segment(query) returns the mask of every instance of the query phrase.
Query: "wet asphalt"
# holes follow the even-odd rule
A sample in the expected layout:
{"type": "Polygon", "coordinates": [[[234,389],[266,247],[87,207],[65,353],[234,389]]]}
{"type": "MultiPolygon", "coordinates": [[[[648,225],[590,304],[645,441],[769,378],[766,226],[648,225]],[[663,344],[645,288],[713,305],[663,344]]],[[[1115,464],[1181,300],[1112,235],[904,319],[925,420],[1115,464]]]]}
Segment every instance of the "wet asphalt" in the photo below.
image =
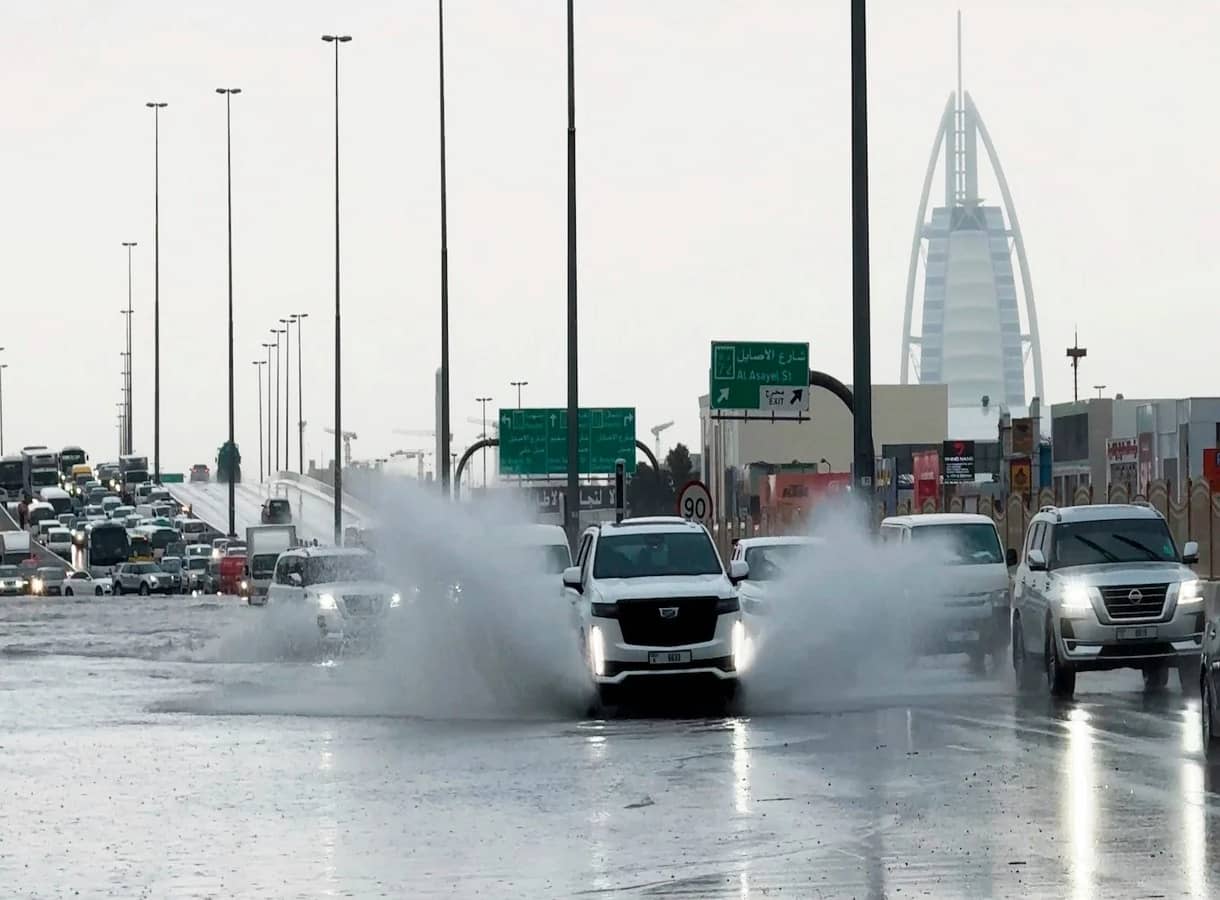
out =
{"type": "Polygon", "coordinates": [[[885,689],[788,713],[741,710],[687,718],[682,708],[636,708],[602,720],[552,708],[504,718],[412,714],[395,703],[402,671],[345,659],[285,658],[262,634],[264,612],[228,598],[123,598],[0,602],[0,895],[7,897],[872,897],[1214,897],[1220,893],[1220,767],[1208,767],[1200,752],[1198,700],[1177,688],[1146,695],[1137,673],[1083,674],[1074,702],[1018,697],[1005,667],[980,677],[955,657],[927,661],[885,689]]]}

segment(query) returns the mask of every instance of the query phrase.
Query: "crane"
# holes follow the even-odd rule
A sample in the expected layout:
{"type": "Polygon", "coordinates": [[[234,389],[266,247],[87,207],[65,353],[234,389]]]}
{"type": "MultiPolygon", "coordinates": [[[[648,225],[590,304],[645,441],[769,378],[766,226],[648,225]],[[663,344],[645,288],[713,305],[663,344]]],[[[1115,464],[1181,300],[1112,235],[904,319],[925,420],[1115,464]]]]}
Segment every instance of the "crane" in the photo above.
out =
{"type": "Polygon", "coordinates": [[[420,482],[424,482],[424,473],[425,457],[431,454],[434,451],[417,449],[401,449],[395,451],[390,454],[390,458],[396,458],[413,459],[417,460],[418,470],[417,478],[420,482]]]}
{"type": "Polygon", "coordinates": [[[654,437],[656,454],[659,460],[661,456],[660,436],[662,432],[676,424],[672,420],[660,424],[651,428],[650,431],[654,437]]]}
{"type": "MultiPolygon", "coordinates": [[[[358,439],[357,433],[348,431],[343,431],[341,435],[344,446],[344,466],[350,466],[352,461],[351,444],[352,441],[358,439]]],[[[328,427],[323,427],[324,432],[333,435],[335,434],[334,428],[328,427]]]]}

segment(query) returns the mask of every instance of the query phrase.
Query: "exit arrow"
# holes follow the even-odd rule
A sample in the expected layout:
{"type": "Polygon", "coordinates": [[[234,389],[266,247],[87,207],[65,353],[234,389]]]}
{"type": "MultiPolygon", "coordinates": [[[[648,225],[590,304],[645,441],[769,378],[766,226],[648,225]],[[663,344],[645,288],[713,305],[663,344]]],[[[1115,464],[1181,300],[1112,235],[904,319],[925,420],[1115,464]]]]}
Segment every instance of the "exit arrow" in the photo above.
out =
{"type": "Polygon", "coordinates": [[[795,389],[792,393],[792,397],[789,405],[795,406],[799,405],[802,401],[804,390],[802,389],[795,389]]]}
{"type": "Polygon", "coordinates": [[[728,402],[730,389],[727,387],[725,387],[720,389],[717,402],[720,403],[724,403],[728,402]]]}

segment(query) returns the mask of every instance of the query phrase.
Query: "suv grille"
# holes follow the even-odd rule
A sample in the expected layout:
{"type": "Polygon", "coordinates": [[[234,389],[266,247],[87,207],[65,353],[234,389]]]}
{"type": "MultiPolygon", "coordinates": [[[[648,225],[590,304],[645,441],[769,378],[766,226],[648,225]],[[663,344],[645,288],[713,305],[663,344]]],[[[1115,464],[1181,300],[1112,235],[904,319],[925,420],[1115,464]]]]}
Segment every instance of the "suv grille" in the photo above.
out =
{"type": "Polygon", "coordinates": [[[617,605],[617,616],[625,643],[641,646],[671,647],[710,641],[714,637],[718,618],[716,597],[703,597],[662,600],[620,601],[617,605]],[[662,616],[661,609],[677,609],[677,614],[668,618],[662,616]]]}
{"type": "Polygon", "coordinates": [[[371,615],[380,612],[382,598],[377,595],[356,595],[350,594],[343,597],[344,605],[348,613],[355,615],[371,615]]]}
{"type": "Polygon", "coordinates": [[[1126,585],[1118,587],[1102,587],[1101,592],[1106,610],[1110,617],[1115,620],[1154,618],[1162,616],[1168,588],[1168,583],[1154,584],[1126,585]]]}

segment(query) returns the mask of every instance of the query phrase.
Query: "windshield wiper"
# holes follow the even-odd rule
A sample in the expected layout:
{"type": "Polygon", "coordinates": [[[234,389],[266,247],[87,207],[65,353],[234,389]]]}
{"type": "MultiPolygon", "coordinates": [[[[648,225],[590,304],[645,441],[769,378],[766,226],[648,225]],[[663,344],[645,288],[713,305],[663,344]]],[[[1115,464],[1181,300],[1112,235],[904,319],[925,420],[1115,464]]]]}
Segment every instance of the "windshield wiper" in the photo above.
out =
{"type": "Polygon", "coordinates": [[[1072,535],[1073,538],[1093,549],[1105,557],[1107,562],[1119,562],[1118,557],[1097,543],[1080,535],[1072,535]]]}
{"type": "Polygon", "coordinates": [[[1113,535],[1114,539],[1146,553],[1151,561],[1161,561],[1161,556],[1151,549],[1142,543],[1133,539],[1120,535],[1113,535]]]}

